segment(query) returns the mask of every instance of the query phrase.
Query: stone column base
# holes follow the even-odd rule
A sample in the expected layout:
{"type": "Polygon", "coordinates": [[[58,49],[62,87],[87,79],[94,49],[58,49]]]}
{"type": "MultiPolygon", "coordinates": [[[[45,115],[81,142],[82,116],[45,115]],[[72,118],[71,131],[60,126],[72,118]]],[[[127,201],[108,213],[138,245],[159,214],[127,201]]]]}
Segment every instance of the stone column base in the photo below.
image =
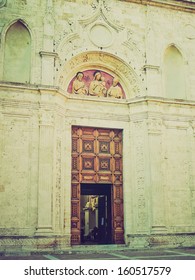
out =
{"type": "Polygon", "coordinates": [[[51,227],[40,227],[36,230],[35,235],[36,236],[48,236],[53,235],[53,231],[51,227]]]}

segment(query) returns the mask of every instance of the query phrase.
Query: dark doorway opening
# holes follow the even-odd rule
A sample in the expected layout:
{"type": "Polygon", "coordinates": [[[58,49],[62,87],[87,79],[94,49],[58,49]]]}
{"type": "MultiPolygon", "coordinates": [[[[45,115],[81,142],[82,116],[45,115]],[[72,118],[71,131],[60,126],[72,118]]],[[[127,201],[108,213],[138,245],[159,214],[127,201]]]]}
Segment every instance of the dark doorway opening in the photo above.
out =
{"type": "Polygon", "coordinates": [[[95,184],[81,184],[81,204],[80,202],[81,207],[80,211],[81,215],[81,244],[110,244],[113,242],[112,233],[112,207],[111,202],[112,184],[95,184]]]}

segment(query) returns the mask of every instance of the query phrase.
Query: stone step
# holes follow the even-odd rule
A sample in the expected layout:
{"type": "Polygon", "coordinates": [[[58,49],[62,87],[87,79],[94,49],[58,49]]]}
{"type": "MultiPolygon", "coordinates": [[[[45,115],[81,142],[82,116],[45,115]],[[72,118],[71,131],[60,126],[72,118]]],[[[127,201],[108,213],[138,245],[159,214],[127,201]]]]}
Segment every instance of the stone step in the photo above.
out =
{"type": "Polygon", "coordinates": [[[94,252],[111,251],[120,251],[130,249],[124,244],[119,244],[121,245],[115,244],[107,244],[105,245],[78,245],[72,246],[70,250],[68,250],[75,253],[78,252],[94,252]]]}

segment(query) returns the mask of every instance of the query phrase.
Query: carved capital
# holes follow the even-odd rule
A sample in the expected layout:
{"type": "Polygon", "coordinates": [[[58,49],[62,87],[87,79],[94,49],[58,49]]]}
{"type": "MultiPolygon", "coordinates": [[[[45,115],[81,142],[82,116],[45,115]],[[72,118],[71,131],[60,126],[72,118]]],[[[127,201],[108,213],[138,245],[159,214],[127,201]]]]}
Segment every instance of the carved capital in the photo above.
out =
{"type": "Polygon", "coordinates": [[[53,126],[54,124],[54,117],[52,112],[51,111],[45,112],[47,111],[41,111],[39,114],[39,125],[42,126],[53,126]]]}
{"type": "Polygon", "coordinates": [[[41,57],[46,57],[57,58],[58,56],[58,54],[54,52],[42,51],[39,52],[39,53],[41,57]]]}
{"type": "Polygon", "coordinates": [[[160,71],[160,66],[150,65],[144,65],[142,69],[145,71],[151,71],[159,73],[160,71]]]}
{"type": "Polygon", "coordinates": [[[147,123],[148,127],[148,133],[153,134],[160,134],[162,130],[162,120],[160,119],[148,119],[147,123]]]}

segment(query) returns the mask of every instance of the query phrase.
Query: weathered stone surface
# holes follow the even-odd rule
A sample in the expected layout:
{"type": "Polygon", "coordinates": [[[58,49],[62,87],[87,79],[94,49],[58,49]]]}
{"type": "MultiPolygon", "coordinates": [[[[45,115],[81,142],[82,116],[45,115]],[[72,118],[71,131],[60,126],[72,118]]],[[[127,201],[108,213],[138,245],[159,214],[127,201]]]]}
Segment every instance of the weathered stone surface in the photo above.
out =
{"type": "MultiPolygon", "coordinates": [[[[191,1],[127,1],[98,1],[94,0],[78,1],[54,1],[50,0],[16,1],[0,1],[0,82],[0,246],[1,250],[30,250],[34,251],[59,250],[70,246],[71,220],[71,126],[84,126],[123,129],[123,156],[124,222],[125,242],[131,247],[164,246],[194,246],[195,216],[195,83],[194,75],[195,67],[195,3],[191,1]],[[73,94],[68,91],[68,86],[78,72],[94,73],[97,69],[112,77],[117,76],[126,96],[120,99],[106,96],[94,96],[86,94],[73,94]],[[7,35],[11,27],[17,22],[27,30],[30,38],[30,62],[21,60],[15,64],[14,59],[7,59],[7,35]],[[174,59],[182,66],[183,93],[178,96],[176,90],[171,97],[167,92],[167,88],[164,58],[170,47],[176,50],[174,59]],[[12,62],[15,69],[30,69],[30,77],[28,81],[16,80],[6,74],[12,67],[12,62]]],[[[174,81],[173,85],[178,83],[173,68],[170,74],[174,81]]]]}

